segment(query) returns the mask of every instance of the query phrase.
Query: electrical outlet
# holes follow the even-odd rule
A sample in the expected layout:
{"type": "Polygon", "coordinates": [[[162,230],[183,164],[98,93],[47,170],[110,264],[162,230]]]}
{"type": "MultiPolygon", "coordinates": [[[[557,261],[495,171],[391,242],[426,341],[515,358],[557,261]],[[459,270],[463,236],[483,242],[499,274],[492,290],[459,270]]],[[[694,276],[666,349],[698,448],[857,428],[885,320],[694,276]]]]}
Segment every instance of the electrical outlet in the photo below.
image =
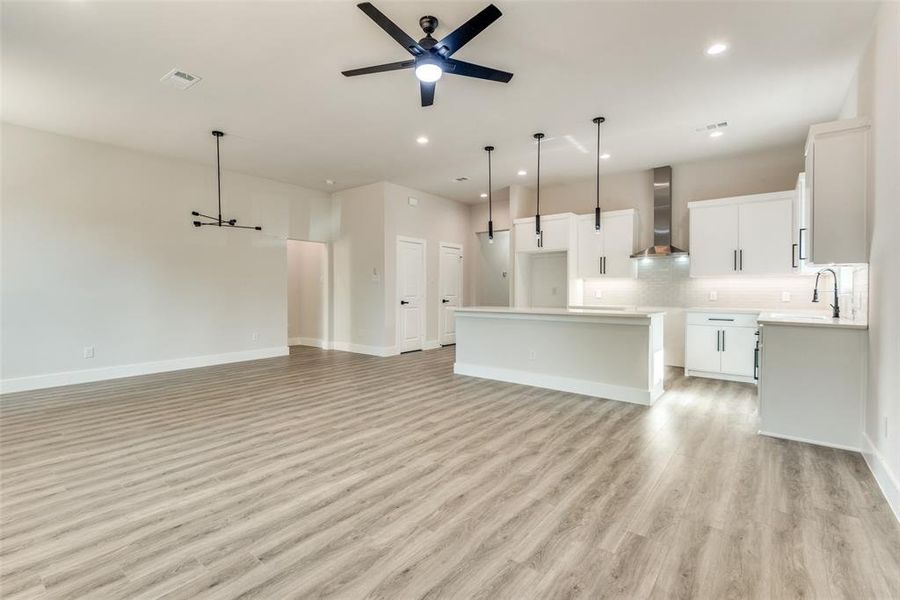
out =
{"type": "Polygon", "coordinates": [[[254,331],[251,334],[251,340],[254,341],[258,341],[259,337],[259,336],[258,332],[254,331]]]}
{"type": "Polygon", "coordinates": [[[531,360],[535,360],[536,358],[536,353],[534,349],[529,349],[529,359],[531,360]]]}
{"type": "Polygon", "coordinates": [[[594,297],[597,299],[601,299],[602,297],[602,290],[597,289],[597,290],[594,291],[594,297]]]}
{"type": "Polygon", "coordinates": [[[83,349],[83,358],[86,359],[90,359],[94,358],[94,347],[92,346],[85,346],[83,349]]]}
{"type": "Polygon", "coordinates": [[[709,300],[712,301],[717,301],[717,291],[713,290],[709,292],[709,300]]]}
{"type": "Polygon", "coordinates": [[[783,291],[782,293],[782,297],[781,298],[782,302],[790,302],[791,300],[791,293],[787,291],[783,291]]]}

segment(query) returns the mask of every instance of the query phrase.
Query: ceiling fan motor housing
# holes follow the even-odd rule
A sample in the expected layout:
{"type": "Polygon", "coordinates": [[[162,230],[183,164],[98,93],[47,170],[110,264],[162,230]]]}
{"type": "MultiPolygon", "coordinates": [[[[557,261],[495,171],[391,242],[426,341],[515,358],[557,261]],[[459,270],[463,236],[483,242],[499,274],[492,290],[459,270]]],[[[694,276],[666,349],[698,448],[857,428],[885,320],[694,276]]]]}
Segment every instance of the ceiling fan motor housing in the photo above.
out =
{"type": "Polygon", "coordinates": [[[438,20],[435,16],[427,15],[420,18],[419,23],[424,32],[429,36],[435,31],[438,25],[438,20]]]}

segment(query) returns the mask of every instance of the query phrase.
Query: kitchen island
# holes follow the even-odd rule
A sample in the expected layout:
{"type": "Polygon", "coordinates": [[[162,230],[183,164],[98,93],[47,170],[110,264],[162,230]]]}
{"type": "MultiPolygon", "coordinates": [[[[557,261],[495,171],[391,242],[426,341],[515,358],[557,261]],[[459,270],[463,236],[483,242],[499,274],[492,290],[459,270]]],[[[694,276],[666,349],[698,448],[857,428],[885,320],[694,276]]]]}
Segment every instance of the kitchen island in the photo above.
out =
{"type": "Polygon", "coordinates": [[[664,368],[663,337],[663,312],[644,310],[613,310],[546,308],[467,307],[456,310],[456,354],[454,373],[648,405],[652,404],[663,392],[664,368]]]}

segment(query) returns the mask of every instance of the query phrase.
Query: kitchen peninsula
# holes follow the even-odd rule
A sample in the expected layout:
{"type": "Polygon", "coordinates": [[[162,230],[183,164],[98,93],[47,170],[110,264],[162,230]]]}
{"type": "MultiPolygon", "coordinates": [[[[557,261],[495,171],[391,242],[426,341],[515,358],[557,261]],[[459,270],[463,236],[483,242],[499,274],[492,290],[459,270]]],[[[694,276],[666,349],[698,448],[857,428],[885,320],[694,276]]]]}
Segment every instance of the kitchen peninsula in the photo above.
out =
{"type": "Polygon", "coordinates": [[[455,373],[647,405],[652,404],[663,392],[664,368],[663,345],[663,313],[653,311],[544,308],[467,307],[456,310],[456,352],[455,373]]]}

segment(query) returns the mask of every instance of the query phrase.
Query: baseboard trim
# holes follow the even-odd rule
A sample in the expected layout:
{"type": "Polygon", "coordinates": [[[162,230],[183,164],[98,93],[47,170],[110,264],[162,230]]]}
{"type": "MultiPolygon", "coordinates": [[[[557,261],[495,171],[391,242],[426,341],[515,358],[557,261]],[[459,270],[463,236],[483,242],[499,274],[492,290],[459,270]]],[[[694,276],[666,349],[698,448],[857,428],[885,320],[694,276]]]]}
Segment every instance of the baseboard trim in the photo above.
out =
{"type": "Polygon", "coordinates": [[[862,450],[857,446],[838,444],[812,439],[788,435],[762,430],[758,430],[758,434],[770,437],[805,443],[827,447],[843,450],[858,452],[862,452],[862,450]]]}
{"type": "Polygon", "coordinates": [[[333,342],[332,349],[340,351],[383,357],[392,356],[397,354],[396,348],[392,346],[374,346],[343,342],[333,342]]]}
{"type": "Polygon", "coordinates": [[[650,405],[661,394],[663,390],[645,390],[601,383],[582,379],[549,375],[518,370],[495,367],[489,367],[458,362],[454,364],[454,373],[469,376],[568,392],[644,405],[650,405]]]}
{"type": "Polygon", "coordinates": [[[898,521],[900,521],[900,479],[893,473],[884,457],[871,440],[867,434],[863,432],[863,447],[862,454],[881,491],[898,521]]]}
{"type": "Polygon", "coordinates": [[[757,380],[750,376],[731,375],[719,373],[685,369],[685,376],[705,378],[728,381],[757,384],[757,380]]]}
{"type": "Polygon", "coordinates": [[[288,339],[288,346],[297,346],[297,345],[314,347],[324,349],[330,349],[330,344],[325,340],[319,338],[303,337],[292,337],[288,339]]]}
{"type": "Polygon", "coordinates": [[[122,378],[127,377],[247,361],[288,355],[289,351],[287,345],[250,350],[149,362],[114,366],[0,380],[0,393],[4,394],[122,378]]]}

